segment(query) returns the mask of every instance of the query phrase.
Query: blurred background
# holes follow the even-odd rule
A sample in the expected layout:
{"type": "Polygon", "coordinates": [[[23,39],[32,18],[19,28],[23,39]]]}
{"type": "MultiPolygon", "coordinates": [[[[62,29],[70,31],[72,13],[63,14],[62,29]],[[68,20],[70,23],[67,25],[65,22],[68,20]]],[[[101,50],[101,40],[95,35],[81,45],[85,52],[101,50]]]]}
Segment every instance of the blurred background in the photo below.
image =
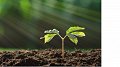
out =
{"type": "Polygon", "coordinates": [[[93,48],[101,48],[101,0],[0,0],[0,48],[15,48],[32,49],[36,49],[55,48],[61,48],[61,40],[59,37],[55,36],[49,43],[45,44],[44,45],[44,40],[43,40],[38,39],[43,36],[44,36],[44,31],[47,30],[52,29],[54,28],[59,30],[61,35],[63,36],[65,35],[65,31],[71,26],[79,26],[87,28],[84,31],[86,35],[86,36],[82,38],[78,38],[79,40],[78,46],[73,43],[67,38],[65,40],[65,48],[68,49],[93,48]]]}

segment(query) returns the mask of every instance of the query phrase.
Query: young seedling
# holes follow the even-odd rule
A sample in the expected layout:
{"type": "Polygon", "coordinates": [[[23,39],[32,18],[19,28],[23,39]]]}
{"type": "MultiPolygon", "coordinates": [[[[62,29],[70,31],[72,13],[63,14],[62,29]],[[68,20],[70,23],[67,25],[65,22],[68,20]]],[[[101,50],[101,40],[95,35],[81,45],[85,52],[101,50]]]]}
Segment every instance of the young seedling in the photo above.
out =
{"type": "Polygon", "coordinates": [[[78,41],[77,37],[84,37],[85,35],[85,33],[80,31],[85,29],[85,28],[77,26],[73,26],[75,27],[70,27],[66,32],[66,34],[63,38],[59,33],[59,31],[55,29],[51,30],[47,30],[43,32],[45,33],[44,37],[39,38],[42,39],[44,38],[45,39],[45,43],[49,42],[53,37],[57,35],[61,38],[62,42],[62,58],[64,58],[64,39],[67,37],[69,37],[70,41],[71,41],[77,45],[78,41]]]}

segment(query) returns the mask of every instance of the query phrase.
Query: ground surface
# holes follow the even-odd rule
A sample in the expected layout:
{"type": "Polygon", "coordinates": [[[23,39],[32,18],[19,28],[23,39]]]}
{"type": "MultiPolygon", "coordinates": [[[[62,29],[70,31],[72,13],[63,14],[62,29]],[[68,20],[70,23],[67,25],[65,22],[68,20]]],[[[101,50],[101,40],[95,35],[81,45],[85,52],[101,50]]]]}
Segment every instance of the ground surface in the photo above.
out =
{"type": "Polygon", "coordinates": [[[61,50],[46,49],[44,50],[24,50],[8,51],[1,51],[0,54],[0,65],[3,66],[101,66],[101,50],[99,49],[95,49],[84,52],[79,50],[74,51],[70,52],[69,51],[65,51],[65,58],[62,58],[61,55],[61,50]]]}

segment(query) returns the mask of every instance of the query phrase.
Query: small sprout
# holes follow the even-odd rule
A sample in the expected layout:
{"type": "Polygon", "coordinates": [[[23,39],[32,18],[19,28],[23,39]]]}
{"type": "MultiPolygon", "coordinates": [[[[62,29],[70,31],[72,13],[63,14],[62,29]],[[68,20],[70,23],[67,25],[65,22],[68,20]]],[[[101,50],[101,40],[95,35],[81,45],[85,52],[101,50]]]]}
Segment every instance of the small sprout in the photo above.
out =
{"type": "Polygon", "coordinates": [[[69,37],[70,41],[71,41],[77,45],[78,41],[77,37],[84,37],[85,35],[85,33],[80,31],[85,29],[85,28],[77,26],[73,26],[75,27],[71,27],[66,31],[66,35],[63,37],[60,35],[58,30],[57,29],[49,30],[44,31],[45,34],[44,37],[39,38],[42,39],[44,38],[45,39],[45,43],[46,43],[52,40],[53,37],[57,35],[61,38],[62,42],[62,56],[64,59],[64,39],[67,37],[69,37]]]}

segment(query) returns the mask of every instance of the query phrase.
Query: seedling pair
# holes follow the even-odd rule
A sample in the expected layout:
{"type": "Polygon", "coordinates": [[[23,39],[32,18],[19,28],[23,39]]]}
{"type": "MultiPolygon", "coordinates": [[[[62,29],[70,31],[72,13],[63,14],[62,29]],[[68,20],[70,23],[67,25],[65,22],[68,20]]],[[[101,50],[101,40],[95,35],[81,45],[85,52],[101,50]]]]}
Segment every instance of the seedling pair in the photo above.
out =
{"type": "Polygon", "coordinates": [[[71,41],[77,45],[78,41],[77,37],[84,37],[85,35],[85,33],[80,30],[84,30],[85,28],[77,26],[73,26],[75,27],[71,27],[66,31],[66,35],[63,37],[60,35],[58,30],[57,29],[49,30],[44,31],[45,34],[44,37],[39,38],[42,39],[44,38],[45,39],[45,43],[50,42],[54,36],[58,35],[61,39],[62,41],[62,58],[64,58],[64,40],[67,36],[70,40],[71,41]]]}

